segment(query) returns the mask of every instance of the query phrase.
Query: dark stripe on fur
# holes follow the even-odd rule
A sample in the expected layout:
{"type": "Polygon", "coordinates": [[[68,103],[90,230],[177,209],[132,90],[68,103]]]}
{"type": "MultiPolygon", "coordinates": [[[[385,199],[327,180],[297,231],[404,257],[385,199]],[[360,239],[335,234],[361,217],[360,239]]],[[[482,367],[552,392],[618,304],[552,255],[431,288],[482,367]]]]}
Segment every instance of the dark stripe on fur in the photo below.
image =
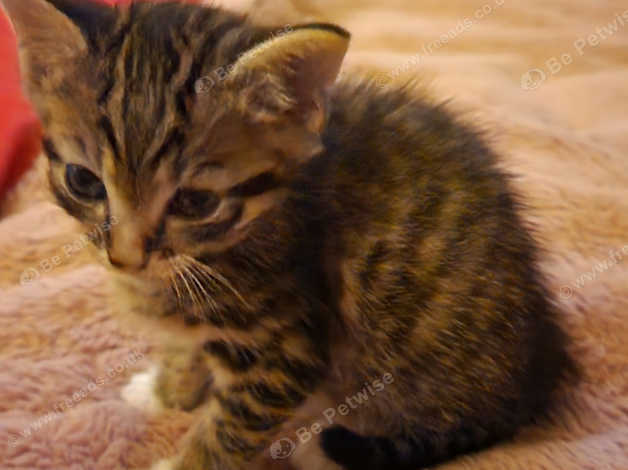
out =
{"type": "Polygon", "coordinates": [[[52,141],[45,137],[42,141],[42,145],[45,154],[49,160],[57,162],[62,162],[62,159],[52,141]]]}
{"type": "Polygon", "coordinates": [[[207,224],[196,227],[191,227],[188,229],[190,238],[194,241],[201,242],[207,241],[218,238],[230,230],[240,219],[243,213],[243,209],[240,205],[229,219],[217,223],[207,224]]]}
{"type": "Polygon", "coordinates": [[[272,172],[265,172],[235,186],[229,190],[228,195],[234,197],[252,197],[257,196],[266,192],[278,188],[282,184],[272,172]]]}
{"type": "Polygon", "coordinates": [[[103,131],[111,148],[113,155],[116,160],[120,162],[122,161],[122,157],[120,152],[120,148],[115,136],[115,132],[111,121],[108,117],[104,116],[99,120],[99,126],[103,131]]]}
{"type": "Polygon", "coordinates": [[[165,139],[162,145],[148,163],[154,171],[159,165],[164,157],[166,157],[170,151],[174,148],[181,149],[183,146],[185,137],[183,133],[177,128],[173,128],[165,139]]]}
{"type": "Polygon", "coordinates": [[[293,408],[303,403],[305,399],[305,395],[285,384],[281,390],[262,382],[258,383],[235,387],[233,391],[247,391],[251,396],[255,400],[262,405],[277,408],[293,408]]]}
{"type": "Polygon", "coordinates": [[[224,341],[215,341],[204,344],[205,351],[217,358],[228,368],[234,371],[243,372],[251,368],[258,360],[259,356],[259,352],[243,346],[232,343],[228,343],[224,341]]]}
{"type": "Polygon", "coordinates": [[[244,439],[235,435],[234,432],[227,431],[226,426],[218,426],[216,433],[216,438],[224,450],[226,452],[230,454],[238,454],[243,456],[247,459],[253,458],[257,453],[263,449],[263,446],[255,446],[244,439]]]}
{"type": "Polygon", "coordinates": [[[218,399],[223,407],[231,416],[233,418],[242,422],[245,429],[256,432],[262,432],[270,430],[282,424],[286,419],[284,416],[272,415],[262,416],[255,413],[241,400],[219,396],[218,399]]]}

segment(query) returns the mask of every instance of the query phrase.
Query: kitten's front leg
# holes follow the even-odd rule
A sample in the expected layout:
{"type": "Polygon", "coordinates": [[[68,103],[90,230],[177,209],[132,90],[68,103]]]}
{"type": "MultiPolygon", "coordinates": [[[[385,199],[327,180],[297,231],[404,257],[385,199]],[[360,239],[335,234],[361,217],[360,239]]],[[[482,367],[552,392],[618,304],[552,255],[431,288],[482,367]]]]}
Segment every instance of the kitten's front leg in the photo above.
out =
{"type": "Polygon", "coordinates": [[[211,372],[207,367],[202,349],[190,350],[180,347],[170,347],[163,353],[159,365],[154,365],[147,370],[133,376],[129,383],[122,391],[122,397],[129,403],[152,414],[157,414],[165,408],[176,408],[188,411],[193,409],[200,405],[204,399],[211,382],[211,372]]]}
{"type": "Polygon", "coordinates": [[[204,360],[204,354],[202,350],[189,351],[181,348],[172,348],[164,356],[161,362],[161,368],[157,377],[155,391],[161,402],[166,408],[176,408],[189,411],[200,405],[203,401],[211,382],[211,373],[204,360]]]}
{"type": "MultiPolygon", "coordinates": [[[[315,389],[324,374],[324,365],[322,361],[291,358],[288,353],[282,353],[270,361],[266,361],[242,373],[235,373],[233,369],[214,366],[212,370],[216,379],[212,387],[209,401],[202,407],[200,419],[189,435],[183,453],[173,461],[172,470],[256,470],[260,468],[263,455],[276,438],[282,424],[294,416],[296,410],[315,389]]],[[[237,363],[232,367],[240,367],[243,363],[237,363]]]]}

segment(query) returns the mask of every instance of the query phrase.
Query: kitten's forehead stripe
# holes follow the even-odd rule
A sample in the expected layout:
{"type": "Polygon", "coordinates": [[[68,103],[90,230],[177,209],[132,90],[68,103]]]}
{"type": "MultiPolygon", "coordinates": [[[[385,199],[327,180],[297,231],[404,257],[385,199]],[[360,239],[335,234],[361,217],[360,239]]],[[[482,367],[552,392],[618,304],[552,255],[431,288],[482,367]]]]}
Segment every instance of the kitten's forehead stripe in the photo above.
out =
{"type": "Polygon", "coordinates": [[[113,155],[116,161],[123,162],[119,144],[115,134],[115,130],[111,121],[107,116],[102,116],[99,122],[99,127],[103,132],[111,149],[113,155]]]}
{"type": "Polygon", "coordinates": [[[114,72],[119,56],[123,49],[124,44],[133,23],[133,17],[134,7],[126,9],[119,9],[118,20],[118,24],[108,43],[102,47],[104,56],[108,58],[105,62],[104,67],[107,80],[98,100],[99,105],[106,107],[112,90],[116,83],[116,78],[114,72]]]}
{"type": "Polygon", "coordinates": [[[42,141],[43,148],[46,155],[49,159],[54,161],[61,162],[62,160],[52,140],[48,138],[44,138],[42,141]]]}
{"type": "MultiPolygon", "coordinates": [[[[155,171],[164,157],[168,155],[170,151],[175,148],[180,152],[184,139],[184,134],[177,128],[172,128],[155,154],[148,161],[148,166],[155,171]]],[[[180,155],[180,153],[173,155],[176,157],[180,155]]]]}
{"type": "MultiPolygon", "coordinates": [[[[121,14],[112,40],[99,48],[107,52],[102,70],[108,79],[100,94],[99,102],[104,115],[112,124],[112,128],[105,126],[106,137],[112,147],[119,165],[127,167],[132,174],[150,178],[150,172],[142,172],[139,168],[157,169],[163,159],[174,159],[180,175],[190,162],[182,162],[181,150],[186,146],[186,133],[190,125],[189,107],[196,98],[195,84],[198,79],[234,59],[242,44],[251,42],[252,34],[244,25],[244,18],[213,9],[167,4],[133,4],[127,8],[120,8],[121,14]]],[[[206,155],[191,154],[196,158],[206,158],[206,155]]]]}

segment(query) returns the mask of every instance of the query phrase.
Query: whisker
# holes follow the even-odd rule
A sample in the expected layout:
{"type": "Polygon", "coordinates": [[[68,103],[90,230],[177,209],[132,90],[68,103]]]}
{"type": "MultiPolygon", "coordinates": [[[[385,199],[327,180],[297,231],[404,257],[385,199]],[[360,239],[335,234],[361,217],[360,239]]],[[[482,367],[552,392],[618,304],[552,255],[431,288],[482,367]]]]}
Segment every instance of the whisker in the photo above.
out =
{"type": "Polygon", "coordinates": [[[178,281],[177,277],[178,273],[178,269],[176,265],[173,261],[169,259],[169,263],[172,269],[169,274],[170,281],[173,288],[175,292],[176,301],[180,308],[184,307],[183,306],[183,299],[178,285],[178,281]]]}
{"type": "Polygon", "coordinates": [[[189,267],[193,269],[206,280],[214,287],[220,287],[220,284],[211,276],[202,267],[199,263],[196,263],[191,260],[187,260],[188,264],[189,262],[189,267]]]}
{"type": "Polygon", "coordinates": [[[191,288],[191,292],[194,296],[194,301],[197,306],[203,306],[203,299],[198,287],[198,282],[188,266],[182,264],[182,269],[186,276],[190,281],[191,288]]]}
{"type": "Polygon", "coordinates": [[[193,305],[200,305],[198,302],[196,297],[182,269],[185,266],[179,266],[177,273],[180,277],[184,284],[191,300],[192,300],[193,305]]]}
{"type": "Polygon", "coordinates": [[[193,266],[186,266],[185,268],[193,282],[197,285],[199,289],[204,295],[204,299],[214,311],[217,311],[217,305],[211,296],[199,280],[196,275],[194,271],[193,266]]]}
{"type": "Polygon", "coordinates": [[[193,274],[195,273],[201,276],[205,279],[211,281],[215,286],[215,281],[212,279],[207,277],[203,271],[199,270],[198,266],[192,264],[188,266],[191,272],[192,277],[202,291],[205,297],[206,302],[207,301],[214,312],[218,312],[218,305],[210,293],[207,292],[206,288],[202,284],[198,278],[193,274]]]}
{"type": "Polygon", "coordinates": [[[203,272],[208,276],[230,290],[246,307],[251,308],[250,304],[246,301],[236,288],[231,284],[229,280],[216,270],[200,262],[194,258],[186,255],[184,255],[185,259],[191,264],[195,266],[203,272]]]}

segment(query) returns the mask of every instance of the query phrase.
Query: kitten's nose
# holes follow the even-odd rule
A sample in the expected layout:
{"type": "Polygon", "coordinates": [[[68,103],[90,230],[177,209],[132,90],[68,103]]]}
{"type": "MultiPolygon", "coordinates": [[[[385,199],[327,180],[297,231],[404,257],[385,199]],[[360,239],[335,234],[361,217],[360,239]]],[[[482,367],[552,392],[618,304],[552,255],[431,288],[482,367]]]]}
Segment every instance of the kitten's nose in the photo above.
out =
{"type": "Polygon", "coordinates": [[[148,263],[148,254],[146,248],[146,238],[141,229],[132,223],[127,223],[114,226],[109,233],[108,248],[107,250],[110,263],[116,268],[128,271],[138,271],[143,269],[148,263]]]}
{"type": "Polygon", "coordinates": [[[115,257],[110,253],[108,253],[108,257],[111,265],[119,269],[127,271],[140,271],[146,266],[147,262],[147,257],[141,260],[141,262],[129,263],[128,260],[121,260],[115,257]]]}

